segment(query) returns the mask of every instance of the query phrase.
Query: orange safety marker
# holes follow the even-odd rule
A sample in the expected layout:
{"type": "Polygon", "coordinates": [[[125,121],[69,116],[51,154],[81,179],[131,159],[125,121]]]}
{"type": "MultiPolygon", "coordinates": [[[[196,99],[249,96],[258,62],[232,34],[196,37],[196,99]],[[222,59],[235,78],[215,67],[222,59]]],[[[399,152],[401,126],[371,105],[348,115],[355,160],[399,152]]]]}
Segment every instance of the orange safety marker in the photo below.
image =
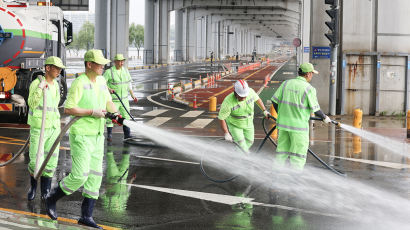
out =
{"type": "Polygon", "coordinates": [[[199,108],[197,106],[197,96],[198,95],[194,94],[193,107],[195,109],[199,108]]]}

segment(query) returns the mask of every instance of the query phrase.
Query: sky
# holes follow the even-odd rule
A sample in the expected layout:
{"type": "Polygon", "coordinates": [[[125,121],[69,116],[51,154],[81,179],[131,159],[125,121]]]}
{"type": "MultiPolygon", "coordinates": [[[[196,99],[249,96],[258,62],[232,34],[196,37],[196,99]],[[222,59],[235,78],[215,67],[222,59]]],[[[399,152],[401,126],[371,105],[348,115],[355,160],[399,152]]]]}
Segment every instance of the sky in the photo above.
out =
{"type": "MultiPolygon", "coordinates": [[[[130,16],[129,21],[130,25],[132,23],[144,25],[145,19],[145,0],[129,0],[129,16],[130,16]]],[[[90,13],[94,13],[95,9],[95,0],[89,0],[89,11],[90,13]]]]}

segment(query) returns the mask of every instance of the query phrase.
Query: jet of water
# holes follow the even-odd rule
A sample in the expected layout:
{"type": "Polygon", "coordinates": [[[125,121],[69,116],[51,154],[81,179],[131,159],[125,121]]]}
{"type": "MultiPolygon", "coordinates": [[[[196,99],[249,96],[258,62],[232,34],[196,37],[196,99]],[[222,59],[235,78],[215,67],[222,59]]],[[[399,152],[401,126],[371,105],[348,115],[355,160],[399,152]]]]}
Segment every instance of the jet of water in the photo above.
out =
{"type": "Polygon", "coordinates": [[[366,139],[381,147],[386,149],[395,154],[400,155],[406,157],[410,157],[409,149],[410,151],[410,149],[407,143],[395,140],[367,131],[350,126],[342,123],[340,127],[356,135],[366,139]]]}
{"type": "Polygon", "coordinates": [[[199,161],[202,154],[207,153],[207,159],[211,159],[217,165],[224,165],[220,170],[239,175],[254,183],[262,184],[268,190],[278,190],[282,193],[290,195],[309,208],[324,213],[338,216],[347,221],[358,222],[367,229],[406,229],[410,224],[410,200],[391,192],[362,183],[351,178],[344,178],[336,175],[327,170],[306,166],[302,172],[274,165],[269,153],[263,154],[255,154],[250,157],[233,152],[229,152],[223,145],[210,145],[205,141],[139,123],[124,120],[124,124],[134,131],[162,145],[170,148],[188,157],[199,161]]]}

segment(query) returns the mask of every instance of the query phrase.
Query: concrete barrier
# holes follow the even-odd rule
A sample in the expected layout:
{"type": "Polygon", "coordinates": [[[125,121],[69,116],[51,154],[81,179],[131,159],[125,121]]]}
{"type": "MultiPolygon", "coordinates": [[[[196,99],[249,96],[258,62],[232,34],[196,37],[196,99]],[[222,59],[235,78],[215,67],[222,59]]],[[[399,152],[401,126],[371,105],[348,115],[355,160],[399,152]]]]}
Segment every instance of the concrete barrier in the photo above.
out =
{"type": "Polygon", "coordinates": [[[192,89],[192,83],[185,83],[187,84],[183,84],[183,90],[185,91],[191,89],[192,89]]]}
{"type": "Polygon", "coordinates": [[[197,80],[193,82],[194,86],[194,88],[199,88],[203,85],[202,84],[201,80],[197,80]]]}

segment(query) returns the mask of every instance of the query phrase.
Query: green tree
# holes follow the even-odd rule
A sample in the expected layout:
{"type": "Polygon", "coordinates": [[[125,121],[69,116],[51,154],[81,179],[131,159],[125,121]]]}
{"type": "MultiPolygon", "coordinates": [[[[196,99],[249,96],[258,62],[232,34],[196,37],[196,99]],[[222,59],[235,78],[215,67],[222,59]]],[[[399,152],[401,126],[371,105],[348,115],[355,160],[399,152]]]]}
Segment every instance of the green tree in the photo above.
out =
{"type": "Polygon", "coordinates": [[[67,48],[71,54],[72,50],[76,55],[77,57],[80,49],[81,51],[81,46],[78,39],[78,34],[74,33],[73,34],[73,39],[72,43],[69,43],[71,44],[67,46],[67,48]]]}
{"type": "Polygon", "coordinates": [[[139,24],[135,25],[136,24],[132,23],[129,28],[129,44],[135,46],[137,49],[137,53],[139,58],[139,52],[141,48],[144,44],[144,28],[143,26],[139,24]]]}
{"type": "Polygon", "coordinates": [[[82,49],[88,50],[94,47],[94,24],[88,21],[86,21],[82,26],[79,32],[78,33],[77,40],[78,38],[79,47],[82,49]]]}

